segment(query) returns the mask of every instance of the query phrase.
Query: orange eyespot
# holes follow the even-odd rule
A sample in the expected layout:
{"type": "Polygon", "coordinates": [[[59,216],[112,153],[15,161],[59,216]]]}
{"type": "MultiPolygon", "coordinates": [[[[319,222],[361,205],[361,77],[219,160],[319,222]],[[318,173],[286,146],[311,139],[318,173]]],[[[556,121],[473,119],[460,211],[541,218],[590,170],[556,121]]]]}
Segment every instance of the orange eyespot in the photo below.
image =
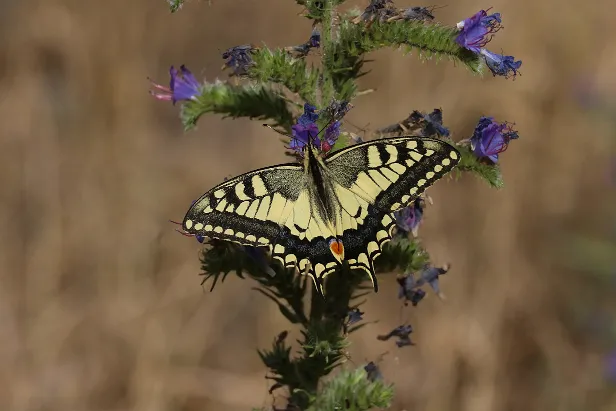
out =
{"type": "Polygon", "coordinates": [[[331,251],[334,255],[341,256],[344,254],[344,247],[342,242],[337,239],[331,239],[329,242],[329,246],[331,251]]]}

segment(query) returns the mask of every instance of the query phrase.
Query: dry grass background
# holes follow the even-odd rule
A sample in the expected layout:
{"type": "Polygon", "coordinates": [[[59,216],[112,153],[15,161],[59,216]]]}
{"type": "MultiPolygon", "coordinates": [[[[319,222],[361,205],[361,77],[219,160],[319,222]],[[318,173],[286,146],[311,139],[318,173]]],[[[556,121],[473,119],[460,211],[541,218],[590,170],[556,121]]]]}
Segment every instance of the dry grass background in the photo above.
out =
{"type": "MultiPolygon", "coordinates": [[[[294,15],[301,10],[290,0],[235,0],[189,3],[180,14],[169,15],[164,1],[145,0],[90,2],[71,0],[0,1],[0,178],[2,202],[0,208],[0,410],[126,411],[171,411],[244,410],[268,404],[267,385],[255,348],[269,345],[274,335],[286,326],[276,308],[239,279],[230,279],[210,295],[199,288],[198,244],[175,233],[167,218],[181,218],[192,200],[225,177],[284,160],[277,137],[254,122],[203,117],[197,131],[183,135],[175,108],[148,97],[146,75],[166,83],[168,65],[182,63],[209,79],[221,77],[219,49],[250,42],[279,46],[302,43],[310,31],[309,22],[294,15]]],[[[572,98],[573,85],[583,76],[597,81],[602,89],[616,91],[615,17],[606,1],[595,2],[544,0],[493,1],[459,0],[438,11],[439,20],[450,25],[489,5],[503,14],[506,28],[490,43],[494,52],[502,50],[523,60],[523,76],[512,82],[488,75],[481,79],[448,62],[436,65],[391,51],[374,53],[373,73],[362,80],[365,87],[377,87],[379,92],[359,99],[349,116],[352,123],[377,126],[399,120],[415,109],[443,108],[447,125],[461,138],[468,136],[481,113],[516,122],[521,136],[502,158],[507,188],[497,192],[469,175],[457,184],[441,182],[430,192],[434,199],[421,233],[436,262],[450,261],[454,268],[441,283],[448,297],[446,305],[431,296],[411,313],[418,347],[398,350],[375,340],[374,335],[399,324],[399,307],[393,278],[382,280],[382,291],[368,299],[366,320],[381,320],[353,336],[351,352],[357,365],[390,349],[380,367],[397,388],[394,410],[460,411],[525,410],[609,410],[610,404],[602,393],[601,354],[589,337],[573,328],[566,296],[577,274],[561,268],[553,246],[572,223],[581,227],[599,208],[605,187],[606,131],[582,113],[572,98]]]]}

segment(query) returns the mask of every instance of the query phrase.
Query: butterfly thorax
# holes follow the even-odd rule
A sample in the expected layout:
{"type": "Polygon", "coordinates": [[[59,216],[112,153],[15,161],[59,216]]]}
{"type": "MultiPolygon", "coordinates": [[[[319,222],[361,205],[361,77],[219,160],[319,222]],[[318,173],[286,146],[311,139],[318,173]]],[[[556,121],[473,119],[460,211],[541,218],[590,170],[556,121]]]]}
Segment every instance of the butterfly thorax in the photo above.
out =
{"type": "Polygon", "coordinates": [[[326,239],[329,244],[330,250],[335,258],[341,262],[344,260],[344,247],[342,241],[336,234],[336,224],[340,224],[336,220],[336,197],[334,188],[330,179],[326,178],[324,173],[326,166],[321,154],[318,149],[311,143],[306,145],[304,153],[304,167],[308,182],[308,187],[312,201],[313,217],[321,220],[330,232],[331,236],[326,239]]]}

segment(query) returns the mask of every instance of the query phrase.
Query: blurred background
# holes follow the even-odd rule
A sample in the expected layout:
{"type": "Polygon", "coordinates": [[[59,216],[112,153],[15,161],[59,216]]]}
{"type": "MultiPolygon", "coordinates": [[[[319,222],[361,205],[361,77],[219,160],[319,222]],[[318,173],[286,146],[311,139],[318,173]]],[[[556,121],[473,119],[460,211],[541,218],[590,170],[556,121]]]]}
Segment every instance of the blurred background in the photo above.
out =
{"type": "MultiPolygon", "coordinates": [[[[301,10],[293,0],[188,2],[180,13],[170,15],[165,1],[135,0],[130,1],[24,0],[0,2],[0,231],[0,410],[15,411],[174,411],[245,410],[270,404],[266,372],[254,349],[266,347],[287,325],[273,303],[251,290],[251,282],[231,277],[211,293],[200,288],[198,242],[178,235],[167,219],[181,219],[193,200],[226,177],[286,160],[277,136],[253,121],[202,117],[197,130],[183,134],[176,107],[149,97],[147,75],[166,85],[169,65],[185,64],[201,79],[222,78],[220,50],[247,43],[280,47],[304,43],[311,33],[310,21],[296,16],[301,10]]],[[[379,363],[386,379],[397,386],[393,410],[459,411],[550,410],[616,410],[616,304],[616,214],[613,117],[616,98],[616,14],[609,11],[609,2],[497,0],[488,3],[460,0],[436,11],[437,20],[450,26],[484,8],[502,13],[505,27],[488,47],[523,60],[522,75],[514,81],[490,76],[477,77],[450,62],[422,62],[391,49],[371,54],[371,73],[360,84],[378,91],[357,99],[348,119],[354,124],[374,128],[401,120],[414,109],[429,111],[440,106],[455,140],[469,137],[481,114],[516,123],[520,136],[501,157],[506,187],[498,192],[470,175],[457,182],[440,182],[429,192],[435,204],[427,209],[420,234],[435,263],[451,262],[452,268],[440,284],[448,299],[442,302],[432,294],[416,308],[407,307],[404,314],[414,326],[417,346],[399,349],[374,337],[400,324],[400,308],[394,276],[380,279],[381,291],[367,298],[365,321],[380,320],[351,336],[351,358],[357,367],[389,350],[379,363]]],[[[426,5],[398,0],[397,7],[426,5]]],[[[347,6],[365,7],[367,2],[349,1],[347,6]]]]}

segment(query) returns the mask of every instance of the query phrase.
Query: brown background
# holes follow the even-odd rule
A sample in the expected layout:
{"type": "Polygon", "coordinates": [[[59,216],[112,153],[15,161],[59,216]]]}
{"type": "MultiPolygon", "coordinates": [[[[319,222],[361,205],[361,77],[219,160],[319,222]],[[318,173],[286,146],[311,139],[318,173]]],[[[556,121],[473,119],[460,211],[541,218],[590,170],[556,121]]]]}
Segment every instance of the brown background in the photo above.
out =
{"type": "MultiPolygon", "coordinates": [[[[211,294],[199,287],[198,244],[175,233],[167,218],[180,219],[192,200],[225,177],[285,160],[277,136],[253,122],[204,116],[197,130],[183,135],[175,106],[149,98],[147,75],[166,84],[168,65],[185,63],[201,78],[223,78],[219,49],[250,42],[276,47],[302,43],[310,33],[310,22],[295,15],[301,11],[292,0],[238,1],[189,2],[181,13],[169,15],[164,1],[140,0],[122,1],[32,0],[0,2],[0,196],[0,272],[0,410],[120,411],[241,410],[268,405],[267,382],[254,348],[267,346],[286,325],[273,304],[250,289],[252,284],[232,277],[211,294]]],[[[382,291],[368,298],[366,321],[381,320],[352,336],[351,357],[357,366],[389,350],[380,364],[387,379],[398,387],[393,410],[584,410],[609,409],[603,385],[601,348],[574,325],[569,308],[573,292],[584,286],[579,274],[564,269],[557,246],[569,229],[583,228],[605,208],[607,129],[578,108],[571,94],[580,78],[596,81],[602,92],[616,91],[615,15],[606,2],[498,0],[487,3],[463,0],[437,11],[438,20],[450,25],[488,6],[503,14],[505,27],[488,46],[523,60],[523,76],[513,81],[490,76],[476,77],[450,62],[427,62],[390,50],[371,54],[373,72],[362,80],[362,87],[377,87],[377,93],[357,99],[348,119],[355,124],[376,127],[402,119],[413,109],[429,110],[440,106],[455,139],[467,138],[480,114],[515,122],[521,136],[501,158],[507,187],[498,192],[470,175],[456,183],[441,182],[430,192],[436,204],[428,209],[421,233],[435,262],[451,261],[453,268],[441,284],[448,298],[444,304],[432,294],[417,308],[401,312],[393,277],[381,280],[382,291]],[[401,350],[373,338],[409,317],[415,327],[417,347],[401,350]]]]}

